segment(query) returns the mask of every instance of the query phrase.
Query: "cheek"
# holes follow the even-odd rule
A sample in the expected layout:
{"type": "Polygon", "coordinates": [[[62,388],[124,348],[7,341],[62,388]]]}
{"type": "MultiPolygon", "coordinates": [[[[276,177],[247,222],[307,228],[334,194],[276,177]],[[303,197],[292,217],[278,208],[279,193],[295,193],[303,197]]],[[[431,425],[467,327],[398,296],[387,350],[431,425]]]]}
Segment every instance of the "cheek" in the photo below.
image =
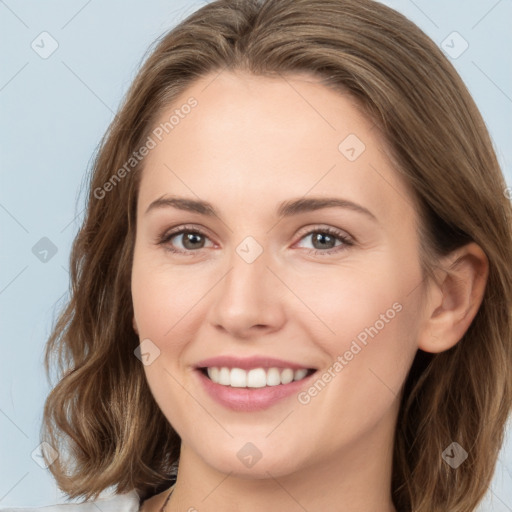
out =
{"type": "Polygon", "coordinates": [[[417,292],[411,293],[421,280],[421,269],[412,259],[407,263],[390,254],[387,258],[382,254],[370,264],[364,266],[364,272],[358,267],[344,268],[339,272],[331,272],[329,282],[325,284],[316,280],[315,289],[301,280],[297,284],[303,283],[302,294],[308,298],[308,304],[325,326],[312,337],[330,359],[330,375],[324,377],[333,383],[327,385],[331,401],[339,403],[339,413],[345,415],[348,410],[357,411],[362,403],[369,404],[376,414],[390,406],[399,393],[417,349],[416,342],[421,305],[417,292]],[[337,401],[337,397],[343,397],[343,401],[337,401]]]}
{"type": "MultiPolygon", "coordinates": [[[[333,406],[329,415],[343,419],[344,431],[357,436],[370,431],[383,420],[393,424],[399,404],[403,384],[406,378],[416,352],[413,333],[409,330],[411,309],[405,304],[401,304],[402,308],[392,319],[386,316],[388,323],[380,319],[368,325],[355,336],[342,340],[343,347],[335,352],[341,355],[341,362],[337,369],[341,369],[333,381],[333,386],[328,392],[330,396],[324,400],[333,406]]],[[[337,428],[333,427],[332,435],[337,436],[337,428]]]]}
{"type": "Polygon", "coordinates": [[[200,301],[208,289],[204,281],[207,277],[196,271],[187,271],[185,267],[173,267],[154,263],[150,258],[138,257],[136,252],[132,272],[132,298],[135,318],[141,337],[153,337],[161,340],[175,338],[172,333],[186,324],[184,320],[190,312],[200,301]]]}
{"type": "Polygon", "coordinates": [[[182,423],[184,415],[178,412],[187,409],[187,394],[183,392],[185,364],[182,359],[182,354],[187,345],[192,327],[191,320],[195,315],[194,304],[198,303],[200,297],[199,280],[187,278],[178,269],[155,263],[155,257],[149,257],[145,254],[140,255],[135,251],[132,272],[132,298],[135,318],[139,332],[140,341],[144,344],[147,338],[151,341],[150,347],[157,354],[151,362],[143,367],[152,395],[169,422],[176,429],[181,432],[186,428],[182,423]]]}
{"type": "Polygon", "coordinates": [[[402,388],[416,351],[410,317],[412,310],[408,303],[393,301],[393,295],[384,294],[377,300],[367,302],[365,308],[344,309],[338,316],[338,322],[334,323],[336,334],[328,337],[318,338],[316,342],[329,356],[330,363],[318,373],[317,378],[298,398],[308,419],[315,418],[319,424],[325,425],[323,435],[339,445],[351,445],[370,432],[383,421],[391,425],[395,422],[402,388]]]}
{"type": "Polygon", "coordinates": [[[376,336],[381,337],[387,331],[390,343],[394,338],[391,333],[405,315],[401,312],[409,301],[409,293],[419,281],[420,270],[413,263],[403,264],[392,254],[379,253],[363,262],[348,259],[342,262],[336,267],[332,266],[318,267],[314,276],[310,272],[295,270],[296,276],[290,276],[290,280],[294,283],[294,291],[298,297],[303,297],[310,311],[308,315],[297,315],[295,320],[311,323],[315,316],[324,326],[318,332],[318,339],[324,336],[327,352],[347,350],[350,341],[358,337],[362,343],[376,336]]]}
{"type": "Polygon", "coordinates": [[[357,300],[348,303],[338,311],[337,317],[330,320],[335,334],[319,339],[318,344],[323,346],[325,352],[329,354],[331,361],[339,363],[335,368],[343,376],[348,388],[358,387],[357,394],[366,399],[379,396],[379,391],[387,393],[386,388],[397,394],[411,362],[411,357],[415,352],[415,342],[411,327],[411,317],[412,311],[408,303],[398,296],[387,290],[380,294],[373,293],[361,301],[357,300]]]}

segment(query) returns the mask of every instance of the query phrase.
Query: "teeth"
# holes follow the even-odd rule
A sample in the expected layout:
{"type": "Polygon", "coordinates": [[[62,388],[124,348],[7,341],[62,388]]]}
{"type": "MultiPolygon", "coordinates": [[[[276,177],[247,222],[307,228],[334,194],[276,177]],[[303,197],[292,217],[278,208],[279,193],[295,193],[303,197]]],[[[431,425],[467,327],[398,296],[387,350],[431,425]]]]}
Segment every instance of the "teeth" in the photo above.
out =
{"type": "Polygon", "coordinates": [[[213,382],[223,385],[240,388],[261,388],[267,386],[276,386],[281,384],[285,384],[304,379],[308,372],[307,368],[295,370],[288,368],[280,370],[277,368],[256,368],[248,371],[238,368],[230,368],[224,367],[220,368],[216,367],[211,367],[206,369],[209,377],[213,382]]]}
{"type": "Polygon", "coordinates": [[[247,387],[247,372],[241,369],[237,368],[232,368],[230,374],[230,385],[233,387],[247,387]]]}
{"type": "Polygon", "coordinates": [[[283,384],[287,384],[293,381],[294,377],[294,371],[290,369],[284,369],[281,373],[281,383],[283,384]]]}
{"type": "Polygon", "coordinates": [[[294,380],[300,380],[304,378],[307,374],[308,370],[306,369],[298,369],[300,370],[295,370],[294,375],[294,380]]]}
{"type": "MultiPolygon", "coordinates": [[[[221,368],[219,372],[218,381],[214,381],[222,385],[230,385],[231,380],[230,379],[230,373],[229,369],[224,367],[225,368],[221,368]]],[[[211,379],[214,380],[213,376],[210,373],[211,368],[208,368],[208,374],[211,379]]]]}
{"type": "MultiPolygon", "coordinates": [[[[266,373],[263,368],[256,368],[258,369],[253,369],[247,372],[247,387],[256,388],[265,387],[267,384],[266,373]]],[[[242,371],[244,370],[239,370],[242,371]]]]}
{"type": "Polygon", "coordinates": [[[219,368],[215,367],[213,367],[208,369],[208,374],[213,381],[218,382],[220,381],[220,372],[219,368]]]}
{"type": "Polygon", "coordinates": [[[281,383],[281,378],[279,370],[276,368],[271,368],[267,370],[266,379],[266,385],[269,386],[273,386],[280,385],[281,383]]]}

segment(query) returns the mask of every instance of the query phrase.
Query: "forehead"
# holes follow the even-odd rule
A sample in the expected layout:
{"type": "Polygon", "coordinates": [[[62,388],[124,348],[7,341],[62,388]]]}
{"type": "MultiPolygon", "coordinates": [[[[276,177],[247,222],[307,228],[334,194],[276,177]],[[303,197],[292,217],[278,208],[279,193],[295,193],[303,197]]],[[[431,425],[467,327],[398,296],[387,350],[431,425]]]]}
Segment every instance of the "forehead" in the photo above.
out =
{"type": "Polygon", "coordinates": [[[225,71],[202,77],[188,87],[160,116],[154,128],[167,126],[168,131],[146,157],[140,190],[141,207],[163,194],[197,196],[227,209],[230,205],[248,208],[248,202],[264,209],[287,198],[308,195],[337,195],[362,202],[378,215],[397,220],[414,210],[412,196],[387,157],[388,149],[372,120],[365,116],[352,97],[332,90],[321,84],[318,78],[305,74],[272,78],[225,71]],[[197,104],[192,109],[184,107],[192,97],[197,104]],[[174,112],[175,122],[169,130],[169,121],[174,112]]]}

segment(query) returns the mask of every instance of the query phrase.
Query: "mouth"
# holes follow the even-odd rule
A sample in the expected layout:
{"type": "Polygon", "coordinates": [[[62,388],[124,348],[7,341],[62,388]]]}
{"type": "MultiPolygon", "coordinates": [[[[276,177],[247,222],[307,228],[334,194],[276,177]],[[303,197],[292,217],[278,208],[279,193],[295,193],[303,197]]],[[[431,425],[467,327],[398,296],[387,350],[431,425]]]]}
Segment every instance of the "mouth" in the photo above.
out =
{"type": "Polygon", "coordinates": [[[226,354],[202,360],[196,364],[194,368],[199,384],[207,394],[211,398],[222,406],[233,411],[242,412],[255,412],[267,409],[297,394],[311,382],[312,376],[319,369],[310,367],[297,361],[286,360],[264,355],[255,355],[247,357],[226,354]]]}
{"type": "Polygon", "coordinates": [[[197,368],[206,378],[218,385],[233,388],[262,388],[269,387],[284,386],[294,382],[303,380],[316,372],[316,369],[310,368],[265,367],[257,367],[249,369],[244,369],[235,367],[217,366],[210,366],[197,368]]]}

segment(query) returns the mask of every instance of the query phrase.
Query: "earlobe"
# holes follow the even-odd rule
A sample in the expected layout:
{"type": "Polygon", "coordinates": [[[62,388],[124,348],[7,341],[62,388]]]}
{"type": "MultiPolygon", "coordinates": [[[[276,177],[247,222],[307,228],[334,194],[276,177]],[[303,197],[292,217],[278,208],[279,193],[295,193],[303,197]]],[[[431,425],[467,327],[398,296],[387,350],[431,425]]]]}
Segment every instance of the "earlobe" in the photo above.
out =
{"type": "Polygon", "coordinates": [[[443,259],[439,283],[430,283],[429,298],[426,305],[426,319],[418,339],[418,348],[428,352],[435,353],[442,352],[451,348],[460,341],[471,324],[482,302],[488,275],[488,259],[482,249],[475,243],[471,243],[458,249],[443,259]]]}
{"type": "Polygon", "coordinates": [[[134,330],[137,335],[139,335],[139,333],[135,319],[134,315],[132,318],[132,325],[134,330]]]}

